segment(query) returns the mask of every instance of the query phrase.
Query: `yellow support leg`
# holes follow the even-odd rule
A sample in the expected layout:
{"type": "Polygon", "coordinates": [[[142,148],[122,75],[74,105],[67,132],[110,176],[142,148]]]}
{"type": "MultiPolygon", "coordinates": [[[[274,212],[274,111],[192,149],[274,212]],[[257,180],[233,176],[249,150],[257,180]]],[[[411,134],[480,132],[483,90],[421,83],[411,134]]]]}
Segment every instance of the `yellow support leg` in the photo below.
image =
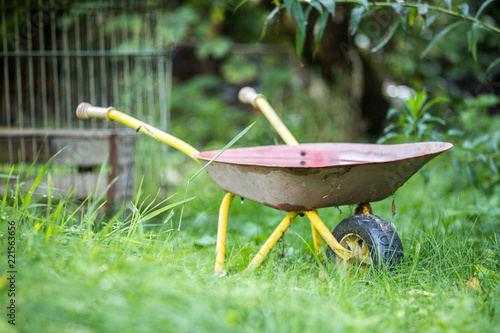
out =
{"type": "Polygon", "coordinates": [[[305,211],[306,216],[309,218],[312,224],[317,231],[330,247],[340,258],[347,260],[352,257],[352,252],[346,249],[342,246],[340,244],[335,238],[318,215],[316,211],[305,211]]]}
{"type": "Polygon", "coordinates": [[[262,247],[257,255],[253,259],[250,263],[247,269],[252,268],[259,265],[263,262],[265,258],[281,237],[288,228],[292,223],[295,218],[300,212],[289,212],[286,216],[281,222],[269,238],[262,247]]]}
{"type": "Polygon", "coordinates": [[[228,214],[230,205],[235,195],[231,193],[227,193],[224,197],[220,207],[218,225],[216,252],[215,273],[218,273],[224,269],[225,254],[225,250],[227,231],[228,214]]]}
{"type": "Polygon", "coordinates": [[[322,240],[321,235],[311,222],[311,226],[312,232],[313,242],[316,255],[317,254],[320,252],[323,243],[322,240]]]}

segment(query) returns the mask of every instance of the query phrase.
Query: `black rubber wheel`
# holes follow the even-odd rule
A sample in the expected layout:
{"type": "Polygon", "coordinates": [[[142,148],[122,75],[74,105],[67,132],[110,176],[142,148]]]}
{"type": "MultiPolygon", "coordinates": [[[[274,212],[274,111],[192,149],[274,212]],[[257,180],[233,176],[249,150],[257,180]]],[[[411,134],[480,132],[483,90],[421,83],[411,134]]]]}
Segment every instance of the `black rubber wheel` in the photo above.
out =
{"type": "MultiPolygon", "coordinates": [[[[333,230],[332,234],[342,246],[354,252],[366,262],[367,262],[376,270],[383,267],[388,269],[392,268],[402,261],[404,256],[402,243],[398,234],[393,225],[385,220],[377,216],[369,214],[360,214],[346,218],[333,230]]],[[[328,258],[337,257],[332,249],[328,248],[327,254],[328,258]]]]}

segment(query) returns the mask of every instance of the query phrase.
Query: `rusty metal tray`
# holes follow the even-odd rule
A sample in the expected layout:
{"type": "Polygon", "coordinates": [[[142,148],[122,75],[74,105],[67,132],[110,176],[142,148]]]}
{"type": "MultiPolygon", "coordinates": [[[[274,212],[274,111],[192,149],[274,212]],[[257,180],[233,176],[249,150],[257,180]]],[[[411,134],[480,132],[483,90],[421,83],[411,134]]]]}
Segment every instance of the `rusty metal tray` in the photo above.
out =
{"type": "MultiPolygon", "coordinates": [[[[451,148],[453,144],[441,142],[415,143],[391,145],[341,143],[321,143],[290,145],[279,145],[229,149],[208,166],[207,170],[219,187],[228,192],[283,211],[294,211],[378,201],[390,196],[424,165],[439,154],[451,148]]],[[[206,151],[191,156],[208,163],[219,151],[206,151]]]]}

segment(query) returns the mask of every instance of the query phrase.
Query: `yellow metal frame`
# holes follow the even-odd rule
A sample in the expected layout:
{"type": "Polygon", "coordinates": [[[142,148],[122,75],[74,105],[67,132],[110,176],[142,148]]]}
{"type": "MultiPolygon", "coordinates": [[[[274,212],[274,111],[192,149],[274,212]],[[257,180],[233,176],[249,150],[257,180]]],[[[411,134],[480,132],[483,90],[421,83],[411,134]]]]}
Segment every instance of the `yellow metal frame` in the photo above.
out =
{"type": "Polygon", "coordinates": [[[230,205],[235,195],[231,193],[226,193],[220,207],[219,213],[218,228],[217,235],[216,252],[215,273],[218,273],[224,269],[225,255],[225,249],[227,234],[228,213],[229,211],[230,205]]]}
{"type": "Polygon", "coordinates": [[[260,265],[271,250],[276,244],[285,232],[290,226],[296,217],[300,212],[289,212],[277,227],[265,243],[261,248],[258,253],[249,264],[248,268],[251,268],[260,265]]]}
{"type": "MultiPolygon", "coordinates": [[[[154,138],[159,141],[163,142],[185,153],[190,157],[195,154],[199,154],[199,151],[183,141],[167,133],[126,114],[114,109],[113,107],[97,107],[85,102],[79,104],[76,111],[77,117],[81,120],[87,120],[93,118],[98,118],[110,120],[115,120],[123,124],[154,138]]],[[[200,163],[197,159],[193,158],[196,162],[200,163]]]]}
{"type": "MultiPolygon", "coordinates": [[[[137,119],[127,115],[117,110],[110,109],[107,114],[108,119],[118,121],[130,127],[137,129],[141,132],[152,137],[169,145],[183,152],[189,156],[191,156],[200,152],[190,145],[183,141],[167,133],[149,125],[137,119]]],[[[196,159],[195,159],[198,163],[200,162],[196,159]]]]}
{"type": "MultiPolygon", "coordinates": [[[[353,253],[345,248],[337,241],[328,228],[321,219],[315,210],[297,211],[288,212],[249,264],[247,269],[254,268],[262,263],[270,252],[293,222],[298,215],[303,215],[307,216],[318,235],[317,237],[324,240],[333,251],[342,259],[348,260],[354,257],[353,253]]],[[[225,248],[227,229],[228,213],[229,207],[234,196],[233,194],[227,192],[221,204],[219,216],[219,222],[217,238],[215,272],[218,273],[224,269],[225,255],[225,248]]]]}
{"type": "Polygon", "coordinates": [[[352,252],[341,246],[320,218],[315,210],[308,211],[293,211],[288,213],[268,239],[257,254],[249,264],[248,268],[252,268],[260,265],[271,250],[276,244],[298,215],[303,214],[308,217],[315,230],[327,243],[337,255],[343,259],[348,260],[353,256],[352,252]]]}

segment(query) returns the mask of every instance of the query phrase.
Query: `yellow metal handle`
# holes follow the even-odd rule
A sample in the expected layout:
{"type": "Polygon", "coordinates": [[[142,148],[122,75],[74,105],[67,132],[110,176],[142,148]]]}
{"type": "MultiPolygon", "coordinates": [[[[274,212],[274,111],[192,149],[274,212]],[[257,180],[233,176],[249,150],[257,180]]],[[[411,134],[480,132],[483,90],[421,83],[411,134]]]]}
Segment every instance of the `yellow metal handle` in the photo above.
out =
{"type": "Polygon", "coordinates": [[[261,110],[268,120],[278,133],[287,145],[297,145],[298,142],[285,125],[270,105],[262,94],[258,94],[253,88],[249,87],[245,87],[240,90],[238,97],[239,96],[240,101],[247,104],[251,104],[261,110]]]}
{"type": "MultiPolygon", "coordinates": [[[[194,147],[181,140],[152,126],[116,110],[112,107],[104,108],[106,107],[99,107],[93,106],[87,103],[81,103],[77,108],[76,112],[77,116],[80,120],[87,120],[91,118],[101,118],[111,120],[115,120],[124,124],[169,145],[183,152],[189,156],[200,153],[194,147]]],[[[196,159],[197,162],[200,162],[196,159]]]]}

